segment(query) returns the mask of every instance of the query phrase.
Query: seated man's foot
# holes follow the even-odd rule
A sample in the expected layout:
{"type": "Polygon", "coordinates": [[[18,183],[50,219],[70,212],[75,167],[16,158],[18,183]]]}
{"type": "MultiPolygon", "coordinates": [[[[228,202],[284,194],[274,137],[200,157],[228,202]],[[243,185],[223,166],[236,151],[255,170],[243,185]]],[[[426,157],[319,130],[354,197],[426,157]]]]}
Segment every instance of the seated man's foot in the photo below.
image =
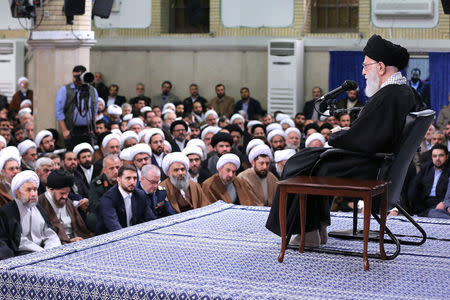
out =
{"type": "Polygon", "coordinates": [[[321,223],[321,227],[319,231],[320,237],[320,244],[326,244],[328,239],[328,235],[327,228],[328,225],[325,223],[321,223]]]}
{"type": "MultiPolygon", "coordinates": [[[[312,230],[314,231],[306,232],[305,239],[305,246],[307,247],[311,247],[316,248],[320,246],[321,242],[320,233],[319,235],[319,230],[312,230]]],[[[300,245],[301,235],[299,234],[294,236],[294,237],[289,243],[290,246],[298,246],[300,245]]]]}

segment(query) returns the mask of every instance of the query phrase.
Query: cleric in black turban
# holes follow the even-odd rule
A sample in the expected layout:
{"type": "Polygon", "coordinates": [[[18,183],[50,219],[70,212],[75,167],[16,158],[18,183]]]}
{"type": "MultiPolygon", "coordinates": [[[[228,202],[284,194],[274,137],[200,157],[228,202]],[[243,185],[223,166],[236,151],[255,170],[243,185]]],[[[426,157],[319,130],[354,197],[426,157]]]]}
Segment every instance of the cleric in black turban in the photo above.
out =
{"type": "Polygon", "coordinates": [[[394,66],[401,70],[405,68],[408,64],[409,58],[409,54],[407,50],[403,47],[399,45],[394,44],[391,42],[382,38],[381,36],[375,34],[368,40],[367,44],[363,50],[364,54],[370,58],[378,62],[383,62],[387,66],[394,66]]]}
{"type": "Polygon", "coordinates": [[[72,187],[74,183],[74,177],[66,171],[62,170],[53,170],[49,175],[47,179],[47,187],[54,189],[61,189],[67,187],[72,187]]]}

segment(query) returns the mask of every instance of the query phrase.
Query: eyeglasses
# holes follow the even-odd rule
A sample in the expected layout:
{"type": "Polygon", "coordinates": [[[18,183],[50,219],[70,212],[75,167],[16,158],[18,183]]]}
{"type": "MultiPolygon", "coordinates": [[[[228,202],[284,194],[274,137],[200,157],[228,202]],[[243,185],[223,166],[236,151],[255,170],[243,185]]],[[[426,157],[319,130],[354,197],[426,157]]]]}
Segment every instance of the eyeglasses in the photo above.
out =
{"type": "Polygon", "coordinates": [[[362,65],[363,69],[367,71],[367,66],[375,64],[378,64],[378,62],[373,62],[375,63],[366,63],[368,64],[362,63],[362,65]]]}
{"type": "Polygon", "coordinates": [[[151,185],[158,185],[160,181],[154,181],[150,180],[143,176],[142,177],[142,178],[149,182],[151,185]]]}

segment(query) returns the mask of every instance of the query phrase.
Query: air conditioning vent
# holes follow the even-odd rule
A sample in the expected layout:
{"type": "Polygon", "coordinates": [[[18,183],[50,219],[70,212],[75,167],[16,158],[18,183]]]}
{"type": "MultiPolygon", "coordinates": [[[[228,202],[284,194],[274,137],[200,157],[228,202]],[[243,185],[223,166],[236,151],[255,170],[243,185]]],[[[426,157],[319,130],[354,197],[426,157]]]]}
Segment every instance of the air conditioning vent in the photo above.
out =
{"type": "Polygon", "coordinates": [[[392,18],[396,17],[405,18],[432,18],[434,15],[434,0],[374,0],[373,7],[373,11],[374,15],[380,18],[392,18]]]}
{"type": "Polygon", "coordinates": [[[293,56],[294,54],[295,43],[286,42],[274,42],[270,43],[270,55],[279,56],[293,56]]]}

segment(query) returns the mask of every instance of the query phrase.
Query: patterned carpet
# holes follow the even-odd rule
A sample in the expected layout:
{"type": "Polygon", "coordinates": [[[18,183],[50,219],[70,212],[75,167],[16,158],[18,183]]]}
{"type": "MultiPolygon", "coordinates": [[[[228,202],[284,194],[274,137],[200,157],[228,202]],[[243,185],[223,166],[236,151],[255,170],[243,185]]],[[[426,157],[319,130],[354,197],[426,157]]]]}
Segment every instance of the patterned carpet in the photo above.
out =
{"type": "MultiPolygon", "coordinates": [[[[363,271],[362,258],[309,252],[302,254],[288,249],[283,264],[277,262],[281,239],[264,228],[268,213],[268,208],[235,206],[219,202],[204,208],[150,222],[73,244],[0,262],[1,275],[0,290],[0,299],[296,299],[309,298],[344,299],[447,299],[450,294],[450,222],[421,218],[417,218],[431,239],[421,246],[402,246],[401,253],[395,260],[385,261],[370,259],[371,271],[363,271]]],[[[412,226],[401,217],[388,218],[388,226],[395,233],[417,235],[412,226]]],[[[362,250],[362,241],[347,241],[330,238],[327,248],[362,250]]],[[[333,213],[331,230],[351,228],[351,215],[343,213],[333,213]]],[[[379,247],[376,243],[370,243],[369,251],[375,253],[379,247]]],[[[394,251],[392,245],[386,245],[387,253],[394,251]]],[[[377,227],[374,221],[370,228],[377,227]]]]}

